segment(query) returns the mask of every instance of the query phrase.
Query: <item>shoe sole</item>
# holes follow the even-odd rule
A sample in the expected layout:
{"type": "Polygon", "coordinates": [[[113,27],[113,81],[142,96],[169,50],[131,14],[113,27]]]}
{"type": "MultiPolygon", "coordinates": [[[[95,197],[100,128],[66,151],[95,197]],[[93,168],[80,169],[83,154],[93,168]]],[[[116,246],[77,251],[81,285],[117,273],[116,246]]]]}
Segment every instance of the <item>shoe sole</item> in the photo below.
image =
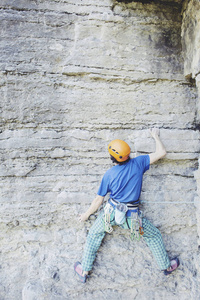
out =
{"type": "Polygon", "coordinates": [[[78,276],[81,282],[84,283],[86,282],[87,276],[86,275],[82,276],[80,275],[76,269],[78,265],[82,265],[81,264],[80,262],[76,262],[74,265],[74,270],[75,272],[78,276]]]}
{"type": "Polygon", "coordinates": [[[171,260],[176,260],[177,264],[177,265],[176,269],[175,269],[171,271],[164,270],[164,275],[166,275],[166,276],[171,274],[173,272],[179,267],[180,263],[178,258],[174,258],[171,260]]]}

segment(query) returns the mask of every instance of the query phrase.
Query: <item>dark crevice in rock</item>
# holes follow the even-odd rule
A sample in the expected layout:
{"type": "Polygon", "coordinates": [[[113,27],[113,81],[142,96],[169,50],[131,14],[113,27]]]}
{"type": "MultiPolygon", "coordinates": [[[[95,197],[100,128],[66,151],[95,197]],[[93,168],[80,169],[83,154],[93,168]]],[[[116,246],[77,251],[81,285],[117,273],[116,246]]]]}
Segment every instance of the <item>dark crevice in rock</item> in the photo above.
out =
{"type": "Polygon", "coordinates": [[[182,11],[182,7],[184,2],[184,0],[175,1],[171,0],[173,1],[168,0],[170,1],[163,0],[165,1],[159,0],[114,0],[115,4],[120,3],[118,4],[122,3],[125,4],[138,3],[145,4],[143,5],[148,4],[146,5],[151,4],[162,5],[171,7],[178,8],[180,12],[182,11]]]}

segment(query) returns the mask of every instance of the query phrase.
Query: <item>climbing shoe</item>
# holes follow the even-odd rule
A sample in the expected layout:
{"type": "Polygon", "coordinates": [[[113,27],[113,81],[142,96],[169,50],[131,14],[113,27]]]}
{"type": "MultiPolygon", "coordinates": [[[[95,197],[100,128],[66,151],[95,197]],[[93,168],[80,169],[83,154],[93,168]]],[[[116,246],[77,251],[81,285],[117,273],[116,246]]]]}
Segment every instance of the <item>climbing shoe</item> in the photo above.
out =
{"type": "Polygon", "coordinates": [[[86,282],[87,276],[88,275],[83,275],[83,272],[82,267],[80,262],[76,262],[74,265],[74,270],[78,276],[81,282],[84,283],[86,282]]]}
{"type": "Polygon", "coordinates": [[[180,263],[178,258],[175,258],[171,260],[171,267],[167,268],[169,269],[164,270],[164,274],[167,275],[171,274],[171,273],[177,269],[180,263]]]}

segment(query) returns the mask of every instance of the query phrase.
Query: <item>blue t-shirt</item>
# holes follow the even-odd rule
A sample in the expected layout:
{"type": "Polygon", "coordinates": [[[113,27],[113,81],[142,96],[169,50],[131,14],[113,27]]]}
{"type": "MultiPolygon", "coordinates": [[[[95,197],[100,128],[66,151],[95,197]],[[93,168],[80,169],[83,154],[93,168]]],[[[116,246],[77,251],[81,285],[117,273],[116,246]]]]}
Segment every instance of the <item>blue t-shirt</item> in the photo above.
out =
{"type": "Polygon", "coordinates": [[[118,165],[114,166],[105,173],[102,180],[97,194],[101,196],[105,196],[106,194],[110,192],[110,197],[117,201],[126,203],[133,202],[138,203],[142,187],[142,183],[143,175],[149,168],[150,164],[150,159],[149,155],[142,155],[132,159],[131,159],[126,163],[122,165],[118,165]]]}

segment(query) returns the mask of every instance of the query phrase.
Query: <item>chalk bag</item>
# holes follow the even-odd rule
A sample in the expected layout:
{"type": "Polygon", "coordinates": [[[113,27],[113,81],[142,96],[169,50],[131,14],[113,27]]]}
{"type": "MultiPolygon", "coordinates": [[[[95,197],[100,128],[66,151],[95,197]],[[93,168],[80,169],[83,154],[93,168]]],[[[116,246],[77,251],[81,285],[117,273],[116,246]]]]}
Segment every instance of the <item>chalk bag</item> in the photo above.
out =
{"type": "Polygon", "coordinates": [[[123,203],[118,203],[115,207],[115,219],[116,223],[120,225],[124,223],[125,221],[126,215],[126,211],[127,213],[128,207],[123,203]]]}

